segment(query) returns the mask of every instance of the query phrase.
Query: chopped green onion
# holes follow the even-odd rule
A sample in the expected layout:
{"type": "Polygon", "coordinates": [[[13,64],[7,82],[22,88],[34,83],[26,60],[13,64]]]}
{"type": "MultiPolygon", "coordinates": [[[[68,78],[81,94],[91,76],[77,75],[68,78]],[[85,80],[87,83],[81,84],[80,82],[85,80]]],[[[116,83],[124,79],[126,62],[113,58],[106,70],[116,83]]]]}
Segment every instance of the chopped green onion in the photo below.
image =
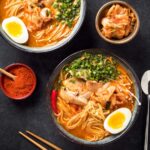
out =
{"type": "Polygon", "coordinates": [[[57,0],[53,3],[53,7],[57,10],[58,14],[57,12],[56,17],[57,20],[63,22],[61,23],[65,23],[70,27],[72,27],[74,19],[75,19],[75,17],[79,15],[80,9],[80,2],[81,4],[80,0],[75,0],[77,1],[71,0],[57,0]]]}
{"type": "Polygon", "coordinates": [[[118,64],[112,57],[110,62],[107,56],[101,55],[94,55],[89,53],[85,53],[79,58],[74,60],[71,64],[64,67],[64,71],[65,71],[71,75],[71,76],[84,79],[85,80],[92,80],[108,82],[108,81],[116,79],[117,77],[120,73],[117,69],[118,64]]]}

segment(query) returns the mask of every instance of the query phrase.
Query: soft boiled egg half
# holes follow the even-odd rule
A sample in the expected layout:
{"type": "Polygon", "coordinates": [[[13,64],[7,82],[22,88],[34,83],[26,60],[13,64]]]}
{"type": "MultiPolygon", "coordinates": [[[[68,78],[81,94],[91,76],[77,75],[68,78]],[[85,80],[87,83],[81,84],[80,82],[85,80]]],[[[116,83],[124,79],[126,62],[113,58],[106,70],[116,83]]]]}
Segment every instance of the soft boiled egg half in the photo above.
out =
{"type": "Polygon", "coordinates": [[[23,21],[17,17],[13,17],[15,16],[8,18],[3,20],[2,24],[2,28],[11,39],[17,43],[22,44],[26,43],[28,41],[29,35],[26,27],[23,21]]]}
{"type": "Polygon", "coordinates": [[[120,108],[118,109],[110,114],[111,115],[108,115],[104,122],[104,126],[105,130],[106,130],[111,133],[113,134],[117,134],[124,130],[127,126],[129,123],[131,119],[131,115],[132,115],[130,110],[127,108],[120,108]]]}

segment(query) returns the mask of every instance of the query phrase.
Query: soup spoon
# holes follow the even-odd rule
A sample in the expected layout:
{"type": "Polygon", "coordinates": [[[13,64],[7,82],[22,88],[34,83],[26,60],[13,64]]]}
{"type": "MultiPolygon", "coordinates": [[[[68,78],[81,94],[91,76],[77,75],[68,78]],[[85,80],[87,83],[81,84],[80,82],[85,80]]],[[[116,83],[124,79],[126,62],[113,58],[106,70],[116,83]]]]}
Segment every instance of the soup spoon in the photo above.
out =
{"type": "Polygon", "coordinates": [[[0,67],[0,72],[10,78],[10,79],[15,80],[16,78],[16,76],[1,68],[0,67]]]}
{"type": "Polygon", "coordinates": [[[141,82],[141,86],[143,91],[147,96],[147,101],[148,99],[147,103],[148,101],[147,106],[147,113],[146,122],[145,137],[144,150],[148,150],[148,143],[149,139],[148,141],[149,137],[149,120],[150,106],[150,70],[149,70],[145,72],[142,77],[141,82]]]}

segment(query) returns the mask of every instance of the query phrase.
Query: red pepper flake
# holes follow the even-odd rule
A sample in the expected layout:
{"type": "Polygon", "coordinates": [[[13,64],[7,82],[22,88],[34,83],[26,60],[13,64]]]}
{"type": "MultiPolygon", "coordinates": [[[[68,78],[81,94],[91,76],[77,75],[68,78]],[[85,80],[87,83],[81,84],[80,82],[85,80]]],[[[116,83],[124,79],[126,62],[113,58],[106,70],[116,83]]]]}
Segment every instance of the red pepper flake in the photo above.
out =
{"type": "Polygon", "coordinates": [[[34,75],[31,70],[23,66],[18,66],[20,65],[13,67],[8,70],[11,73],[16,76],[16,79],[14,80],[11,79],[6,76],[3,77],[3,86],[5,90],[11,97],[16,98],[20,98],[25,96],[29,94],[32,90],[35,84],[36,80],[34,75]]]}

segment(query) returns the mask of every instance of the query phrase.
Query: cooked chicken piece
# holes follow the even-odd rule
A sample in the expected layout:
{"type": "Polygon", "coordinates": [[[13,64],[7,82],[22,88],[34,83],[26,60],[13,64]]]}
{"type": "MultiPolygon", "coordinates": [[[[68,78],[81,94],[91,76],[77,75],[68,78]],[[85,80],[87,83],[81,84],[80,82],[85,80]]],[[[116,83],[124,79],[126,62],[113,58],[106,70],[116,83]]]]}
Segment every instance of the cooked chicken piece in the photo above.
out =
{"type": "Polygon", "coordinates": [[[110,84],[111,83],[107,83],[102,86],[104,87],[99,88],[96,93],[95,93],[97,97],[96,96],[96,100],[100,102],[103,107],[105,107],[108,100],[109,102],[110,98],[113,94],[116,88],[116,87],[110,84]]]}
{"type": "Polygon", "coordinates": [[[103,97],[99,97],[94,95],[92,95],[90,99],[94,101],[99,102],[103,108],[105,108],[107,101],[108,100],[104,100],[103,97]]]}
{"type": "Polygon", "coordinates": [[[79,95],[79,97],[80,97],[83,98],[81,97],[88,99],[89,99],[92,93],[89,91],[86,92],[79,95]]]}
{"type": "Polygon", "coordinates": [[[86,86],[87,90],[92,92],[96,92],[98,88],[102,87],[102,83],[94,81],[92,81],[88,80],[87,82],[86,80],[86,86]]]}
{"type": "Polygon", "coordinates": [[[42,18],[38,16],[33,14],[34,15],[32,15],[28,18],[29,22],[28,21],[27,27],[30,32],[41,29],[43,24],[43,20],[40,19],[42,18]]]}
{"type": "Polygon", "coordinates": [[[126,105],[128,102],[128,97],[125,97],[127,96],[122,93],[116,93],[118,94],[114,94],[110,99],[111,103],[111,109],[115,109],[122,106],[126,105]]]}
{"type": "Polygon", "coordinates": [[[87,92],[82,95],[78,95],[79,93],[78,92],[74,92],[70,91],[67,89],[61,88],[59,92],[60,97],[68,103],[76,104],[79,105],[83,106],[87,104],[89,97],[90,99],[90,94],[92,93],[88,92],[87,92]]]}
{"type": "Polygon", "coordinates": [[[70,90],[70,91],[77,92],[81,92],[85,91],[85,86],[86,86],[84,81],[76,78],[70,78],[68,79],[67,79],[62,82],[63,86],[70,90]]]}
{"type": "Polygon", "coordinates": [[[109,82],[107,83],[104,84],[104,85],[97,89],[96,94],[97,95],[101,94],[102,92],[107,90],[107,88],[111,86],[111,83],[109,82]]]}
{"type": "Polygon", "coordinates": [[[26,0],[24,3],[24,6],[23,7],[26,11],[25,16],[26,14],[26,24],[27,28],[30,32],[35,31],[42,29],[42,27],[46,25],[46,23],[50,21],[53,17],[49,8],[43,8],[41,5],[41,3],[37,3],[36,5],[36,2],[39,2],[35,0],[31,1],[27,0],[29,1],[26,0]]]}

